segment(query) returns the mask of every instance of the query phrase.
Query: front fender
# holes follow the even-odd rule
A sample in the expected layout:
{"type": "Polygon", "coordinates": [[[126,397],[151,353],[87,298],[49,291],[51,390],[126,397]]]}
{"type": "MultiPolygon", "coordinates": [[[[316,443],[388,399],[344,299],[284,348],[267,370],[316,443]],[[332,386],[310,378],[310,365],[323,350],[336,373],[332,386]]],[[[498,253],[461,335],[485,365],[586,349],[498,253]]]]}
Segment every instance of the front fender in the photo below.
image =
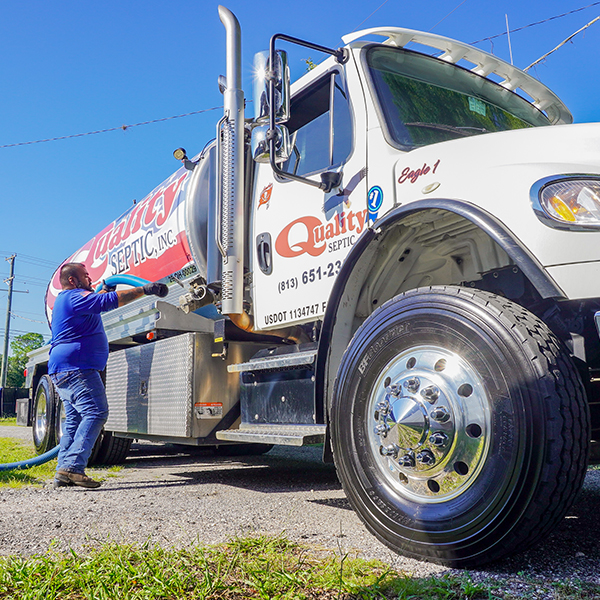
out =
{"type": "Polygon", "coordinates": [[[328,412],[329,402],[338,367],[343,354],[359,324],[356,323],[356,308],[359,296],[381,242],[391,228],[416,215],[430,211],[446,211],[470,222],[483,232],[506,253],[514,265],[518,267],[543,299],[553,298],[558,299],[565,298],[565,294],[547,273],[541,264],[515,235],[501,222],[489,213],[469,202],[442,198],[422,199],[393,209],[366,230],[351,249],[340,271],[330,295],[321,330],[316,367],[316,392],[324,419],[328,412]]]}

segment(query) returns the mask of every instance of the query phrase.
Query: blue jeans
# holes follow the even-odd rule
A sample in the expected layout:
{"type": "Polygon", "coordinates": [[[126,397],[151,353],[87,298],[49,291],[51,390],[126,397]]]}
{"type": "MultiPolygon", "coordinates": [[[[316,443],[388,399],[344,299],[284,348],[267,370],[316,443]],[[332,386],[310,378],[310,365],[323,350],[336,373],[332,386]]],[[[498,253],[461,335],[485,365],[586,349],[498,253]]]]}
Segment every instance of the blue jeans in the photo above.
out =
{"type": "Polygon", "coordinates": [[[104,386],[98,371],[89,369],[68,371],[56,373],[50,376],[63,403],[66,415],[58,458],[57,470],[83,474],[95,443],[108,417],[108,405],[104,386]]]}

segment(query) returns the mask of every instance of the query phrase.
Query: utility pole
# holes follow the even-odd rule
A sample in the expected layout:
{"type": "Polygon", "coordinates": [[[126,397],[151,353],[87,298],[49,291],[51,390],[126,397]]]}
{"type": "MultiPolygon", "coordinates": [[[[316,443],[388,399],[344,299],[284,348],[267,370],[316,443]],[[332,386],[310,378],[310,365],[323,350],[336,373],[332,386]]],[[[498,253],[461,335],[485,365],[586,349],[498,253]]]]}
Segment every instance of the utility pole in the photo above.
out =
{"type": "Polygon", "coordinates": [[[4,346],[2,362],[2,366],[0,386],[2,390],[0,394],[0,415],[4,415],[4,389],[6,386],[7,377],[9,333],[12,298],[14,275],[14,264],[16,256],[15,254],[5,259],[10,262],[10,273],[9,278],[3,281],[8,284],[8,293],[4,340],[4,346]]]}

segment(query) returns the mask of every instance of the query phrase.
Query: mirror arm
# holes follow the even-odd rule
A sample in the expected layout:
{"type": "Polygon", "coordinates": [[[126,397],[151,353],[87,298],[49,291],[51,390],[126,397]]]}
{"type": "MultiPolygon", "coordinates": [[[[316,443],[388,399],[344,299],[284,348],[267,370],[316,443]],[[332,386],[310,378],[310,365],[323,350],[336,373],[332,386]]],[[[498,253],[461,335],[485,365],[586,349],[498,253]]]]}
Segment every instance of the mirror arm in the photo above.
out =
{"type": "MultiPolygon", "coordinates": [[[[269,85],[269,130],[267,134],[267,139],[269,143],[269,162],[274,173],[282,178],[296,181],[304,183],[320,189],[327,193],[341,183],[342,173],[334,172],[326,172],[321,174],[321,183],[298,175],[283,171],[276,163],[276,129],[274,105],[275,95],[275,79],[270,73],[268,77],[269,85]]],[[[269,56],[269,65],[275,65],[275,41],[279,39],[293,43],[335,56],[338,63],[343,64],[349,59],[349,54],[346,48],[340,48],[336,50],[319,45],[283,34],[276,34],[270,39],[269,56]]]]}
{"type": "Polygon", "coordinates": [[[276,135],[274,125],[272,125],[267,135],[270,150],[269,153],[269,162],[274,173],[282,178],[302,182],[327,192],[331,191],[332,188],[325,182],[319,182],[291,173],[282,170],[277,164],[275,160],[276,146],[276,135]]]}
{"type": "Polygon", "coordinates": [[[275,41],[278,39],[299,45],[334,56],[339,64],[345,64],[349,59],[349,51],[345,48],[340,48],[334,49],[323,46],[297,38],[283,34],[276,34],[271,38],[270,45],[270,52],[271,64],[274,64],[273,60],[275,47],[275,41]]]}
{"type": "Polygon", "coordinates": [[[276,146],[276,134],[273,135],[274,129],[270,129],[267,135],[269,143],[269,161],[272,169],[275,174],[284,179],[292,180],[307,184],[320,189],[324,192],[328,193],[341,184],[342,178],[342,173],[335,171],[327,171],[321,174],[321,183],[308,178],[284,171],[278,166],[275,160],[276,146]]]}

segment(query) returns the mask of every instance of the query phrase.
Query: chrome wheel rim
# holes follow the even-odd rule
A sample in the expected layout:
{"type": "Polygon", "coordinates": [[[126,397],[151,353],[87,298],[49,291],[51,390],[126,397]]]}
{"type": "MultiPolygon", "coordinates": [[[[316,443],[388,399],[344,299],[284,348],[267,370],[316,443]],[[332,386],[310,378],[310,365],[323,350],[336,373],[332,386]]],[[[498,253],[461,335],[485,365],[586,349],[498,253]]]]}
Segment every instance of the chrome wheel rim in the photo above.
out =
{"type": "Polygon", "coordinates": [[[58,436],[58,444],[63,436],[66,417],[66,413],[64,403],[61,401],[59,401],[60,408],[58,428],[57,434],[58,436]]]}
{"type": "Polygon", "coordinates": [[[40,388],[37,395],[36,409],[34,417],[34,428],[33,433],[36,445],[40,445],[46,437],[48,425],[47,412],[47,397],[44,389],[40,388]]]}
{"type": "Polygon", "coordinates": [[[369,445],[375,465],[385,480],[402,496],[418,502],[433,503],[447,501],[465,492],[477,478],[488,456],[490,444],[491,418],[490,402],[481,379],[474,367],[458,355],[442,347],[423,344],[398,354],[383,368],[370,394],[366,415],[369,445]]]}

